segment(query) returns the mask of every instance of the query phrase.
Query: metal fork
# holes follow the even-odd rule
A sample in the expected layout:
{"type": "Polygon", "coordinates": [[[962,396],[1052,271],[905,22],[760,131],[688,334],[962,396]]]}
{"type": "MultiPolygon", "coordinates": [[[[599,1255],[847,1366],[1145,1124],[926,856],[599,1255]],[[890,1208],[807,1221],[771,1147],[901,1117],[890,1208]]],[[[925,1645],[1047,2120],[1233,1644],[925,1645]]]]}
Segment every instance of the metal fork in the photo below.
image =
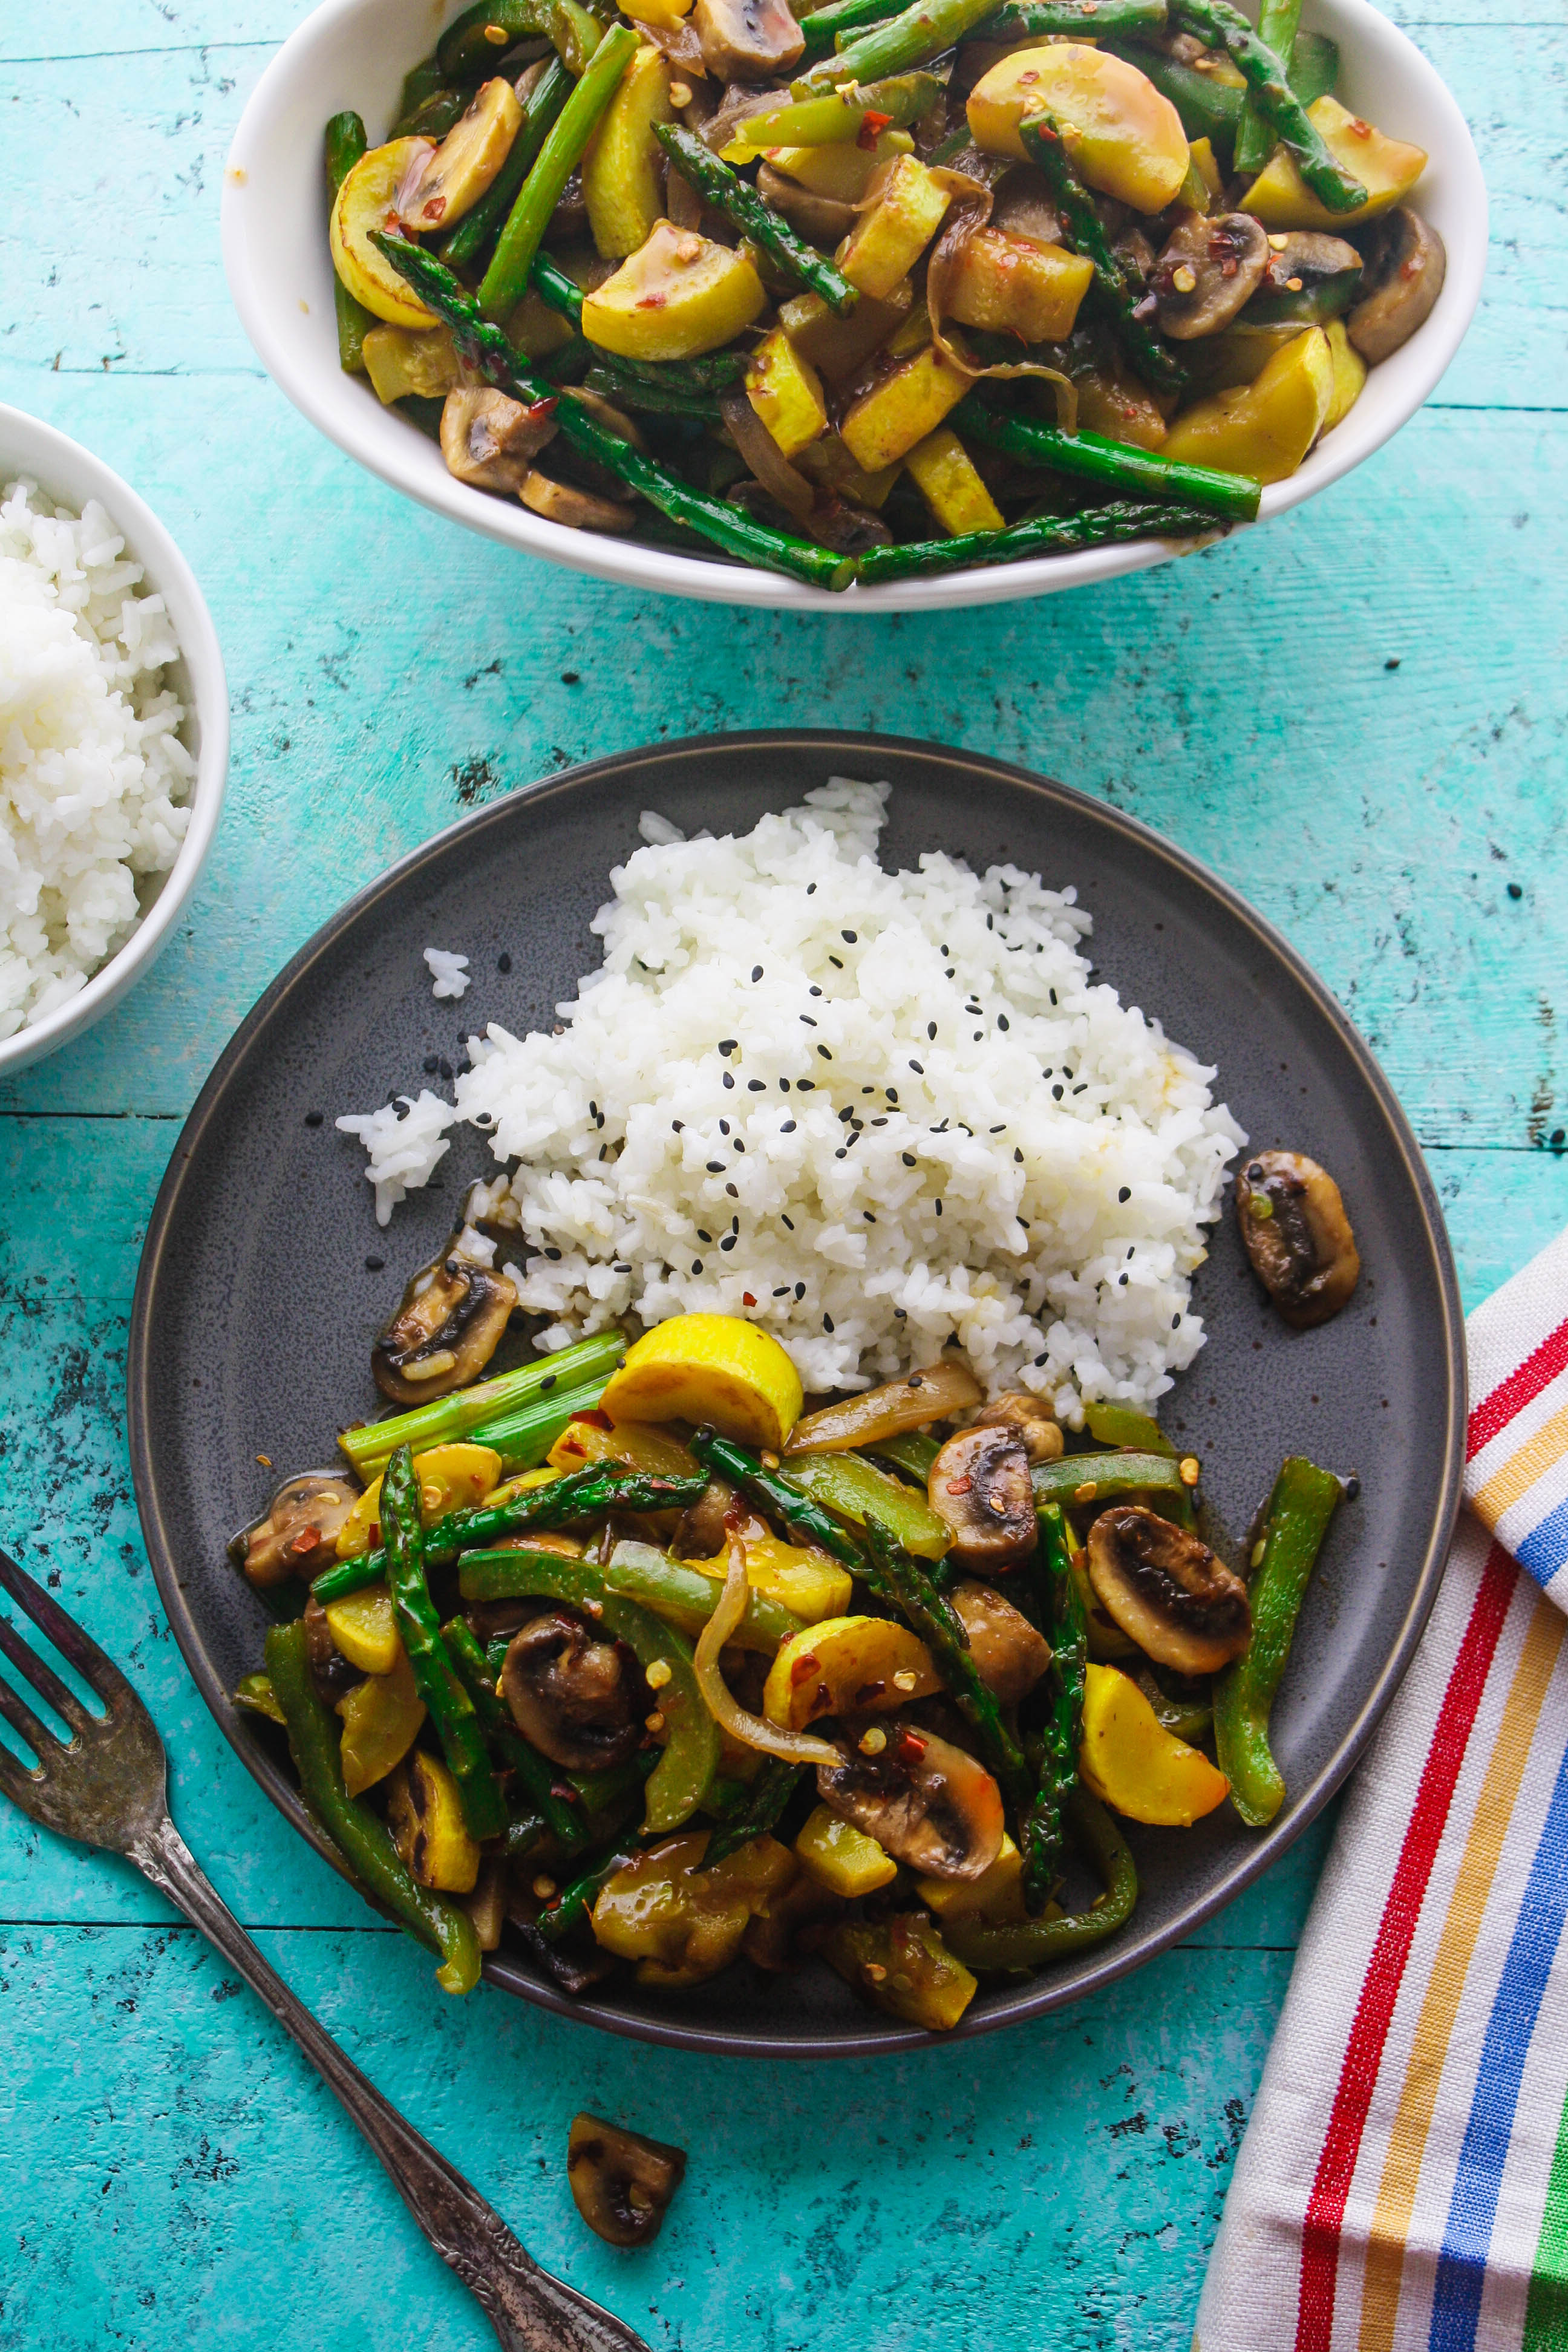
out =
{"type": "Polygon", "coordinates": [[[201,1930],[250,1985],[331,2087],[370,2144],[426,2238],[482,2305],[506,2352],[650,2352],[647,2343],[616,2317],[538,2266],[489,2204],[384,2099],[276,1974],[210,1885],[173,1824],[167,1806],[165,1750],[149,1712],[123,1675],[37,1582],[0,1549],[0,1584],[104,1704],[101,1718],[86,1708],[5,1617],[0,1615],[0,1652],[72,1730],[71,1741],[61,1743],[0,1677],[0,1714],[39,1759],[31,1770],[0,1745],[0,1789],[34,1820],[72,1839],[126,1857],[201,1930]]]}

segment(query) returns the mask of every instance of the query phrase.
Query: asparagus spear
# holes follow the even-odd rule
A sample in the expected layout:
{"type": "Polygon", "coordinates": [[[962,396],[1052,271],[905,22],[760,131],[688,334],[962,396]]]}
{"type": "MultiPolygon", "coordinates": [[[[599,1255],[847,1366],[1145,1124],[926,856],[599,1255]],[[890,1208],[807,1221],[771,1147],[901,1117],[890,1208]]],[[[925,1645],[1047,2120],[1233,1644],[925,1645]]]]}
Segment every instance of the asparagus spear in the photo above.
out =
{"type": "MultiPolygon", "coordinates": [[[[345,177],[367,151],[367,136],[362,118],[351,110],[331,117],[325,126],[324,142],[326,173],[331,196],[334,201],[345,177]]],[[[364,366],[363,347],[365,333],[378,322],[333,272],[334,300],[341,367],[347,373],[363,373],[364,366]]]]}
{"type": "MultiPolygon", "coordinates": [[[[1234,150],[1233,167],[1236,173],[1251,175],[1262,170],[1276,142],[1268,125],[1255,100],[1248,98],[1242,108],[1234,150]]],[[[1261,0],[1258,14],[1258,36],[1284,61],[1290,58],[1300,21],[1300,0],[1261,0]]]]}
{"type": "Polygon", "coordinates": [[[898,13],[897,0],[829,0],[829,4],[798,19],[799,28],[805,39],[807,55],[814,58],[832,50],[839,37],[888,18],[898,13]]]}
{"type": "Polygon", "coordinates": [[[1280,57],[1226,0],[1173,0],[1173,20],[1214,47],[1224,48],[1247,80],[1258,110],[1268,128],[1295,157],[1303,182],[1329,211],[1350,214],[1366,204],[1367,189],[1334,159],[1290,85],[1287,68],[1280,57]]]}
{"type": "Polygon", "coordinates": [[[641,39],[633,27],[623,22],[609,27],[545,138],[521,188],[479,289],[479,308],[491,321],[507,319],[528,288],[531,264],[571,173],[579,162],[641,39]]]}
{"type": "Polygon", "coordinates": [[[1166,0],[1004,0],[1004,5],[976,28],[976,37],[989,40],[1054,37],[1102,41],[1163,29],[1167,20],[1166,0]]]}
{"type": "Polygon", "coordinates": [[[550,131],[574,89],[572,78],[558,58],[550,60],[528,94],[522,120],[497,178],[479,203],[464,217],[439,249],[442,261],[454,269],[463,269],[479,259],[505,224],[516,197],[550,131]]]}
{"type": "Polygon", "coordinates": [[[710,204],[721,210],[735,226],[766,250],[802,284],[819,296],[837,316],[847,315],[855,306],[858,295],[834,262],[816,251],[745,182],[713,152],[700,137],[677,123],[658,123],[654,133],[683,177],[710,204]]]}
{"type": "Polygon", "coordinates": [[[531,1401],[562,1394],[609,1373],[619,1361],[626,1344],[624,1333],[611,1329],[552,1354],[385,1420],[343,1431],[338,1443],[357,1474],[367,1482],[379,1472],[398,1444],[405,1443],[417,1452],[469,1436],[475,1430],[531,1401]]]}
{"type": "Polygon", "coordinates": [[[770,1758],[758,1773],[734,1813],[715,1830],[704,1853],[703,1868],[710,1868],[753,1839],[772,1831],[807,1769],[786,1759],[770,1758]]]}
{"type": "Polygon", "coordinates": [[[1181,506],[1145,502],[1118,502],[1068,517],[1044,516],[998,530],[963,533],[947,539],[869,549],[859,560],[859,580],[868,587],[908,578],[931,575],[968,567],[1008,562],[1022,558],[1155,537],[1188,537],[1215,531],[1215,519],[1181,506]]]}
{"type": "Polygon", "coordinates": [[[1073,434],[1033,419],[1005,415],[977,395],[970,394],[950,419],[955,429],[1017,458],[1095,483],[1099,487],[1141,499],[1162,499],[1228,522],[1248,521],[1257,518],[1261,495],[1259,484],[1252,477],[1181,463],[1086,431],[1073,434]]]}
{"type": "Polygon", "coordinates": [[[454,1668],[426,1581],[419,1483],[406,1445],[394,1454],[384,1476],[380,1510],[385,1541],[387,1582],[392,1594],[396,1622],[418,1689],[456,1781],[466,1825],[476,1840],[496,1835],[505,1828],[508,1813],[488,1757],[473,1703],[454,1668]]]}
{"type": "MultiPolygon", "coordinates": [[[[837,592],[848,586],[856,576],[856,562],[754,520],[742,510],[700,492],[658,461],[637,451],[601,425],[581,404],[562,400],[554,415],[563,437],[674,521],[685,524],[742,561],[784,573],[810,585],[837,592]]],[[[431,310],[448,321],[460,354],[489,383],[527,405],[554,397],[549,381],[533,374],[512,350],[500,330],[482,318],[479,306],[437,259],[406,240],[374,231],[373,241],[431,310]]]]}
{"type": "Polygon", "coordinates": [[[1060,1505],[1049,1504],[1038,1512],[1041,1550],[1050,1586],[1052,1657],[1050,1713],[1031,1748],[1030,1761],[1037,1772],[1037,1792],[1021,1822],[1025,1897],[1028,1909],[1037,1916],[1048,1898],[1062,1840],[1062,1806],[1077,1781],[1087,1654],[1087,1627],[1082,1602],[1071,1573],[1069,1542],[1060,1505]]]}
{"type": "Polygon", "coordinates": [[[1139,312],[1143,292],[1118,260],[1092,198],[1070,162],[1058,124],[1047,114],[1022,122],[1019,131],[1027,155],[1044,172],[1068,237],[1074,248],[1091,261],[1098,288],[1117,334],[1133,366],[1156,391],[1179,392],[1185,386],[1186,373],[1139,312]]]}
{"type": "Polygon", "coordinates": [[[710,1429],[700,1429],[688,1443],[690,1452],[717,1476],[745,1492],[764,1509],[778,1516],[794,1533],[822,1549],[859,1575],[867,1574],[866,1555],[843,1527],[784,1472],[767,1469],[756,1454],[710,1429]]]}
{"type": "Polygon", "coordinates": [[[791,88],[801,98],[846,81],[864,83],[898,74],[921,64],[967,37],[994,9],[995,0],[918,0],[886,23],[876,25],[834,57],[823,58],[791,88]]]}
{"type": "Polygon", "coordinates": [[[583,380],[585,390],[598,394],[623,409],[659,415],[687,415],[713,425],[721,421],[721,412],[718,396],[712,392],[649,383],[643,377],[622,373],[618,367],[597,362],[589,367],[583,380]]]}

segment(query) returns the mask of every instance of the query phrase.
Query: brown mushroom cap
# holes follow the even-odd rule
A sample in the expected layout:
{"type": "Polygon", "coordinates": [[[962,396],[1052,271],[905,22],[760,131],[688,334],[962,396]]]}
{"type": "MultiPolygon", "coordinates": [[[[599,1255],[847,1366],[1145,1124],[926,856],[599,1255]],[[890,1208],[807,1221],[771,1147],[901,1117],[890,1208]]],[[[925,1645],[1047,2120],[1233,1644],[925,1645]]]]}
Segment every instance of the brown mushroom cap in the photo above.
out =
{"type": "Polygon", "coordinates": [[[456,478],[474,487],[502,493],[518,492],[527,478],[532,458],[557,431],[550,407],[542,403],[534,408],[514,401],[498,391],[461,386],[447,394],[440,423],[440,447],[447,468],[456,478]]]}
{"type": "Polygon", "coordinates": [[[264,1590],[297,1576],[309,1580],[335,1560],[335,1538],[359,1496],[353,1481],[333,1472],[309,1472],[286,1480],[275,1492],[264,1515],[235,1538],[231,1549],[255,1587],[264,1590]]]}
{"type": "Polygon", "coordinates": [[[805,37],[784,0],[698,0],[692,19],[708,69],[721,80],[756,83],[780,80],[805,53],[805,37]]]}
{"type": "Polygon", "coordinates": [[[1102,1512],[1090,1528],[1087,1549],[1089,1579],[1097,1599],[1121,1631],[1152,1658],[1187,1676],[1215,1673],[1247,1648],[1251,1634],[1251,1611],[1246,1585],[1195,1536],[1141,1506],[1122,1506],[1102,1512]]]}
{"type": "Polygon", "coordinates": [[[688,2159],[684,2151],[582,2111],[571,2122],[568,2150],[568,2179],[574,2200],[583,2220],[603,2241],[620,2247],[647,2245],[658,2234],[670,2202],[683,2178],[688,2159]]]}
{"type": "Polygon", "coordinates": [[[439,1257],[411,1277],[397,1310],[373,1344],[372,1369],[378,1388],[394,1402],[405,1404],[429,1402],[473,1381],[490,1360],[518,1299],[512,1281],[489,1265],[479,1253],[490,1246],[467,1229],[453,1236],[439,1257]]]}
{"type": "Polygon", "coordinates": [[[1023,1614],[994,1589],[979,1581],[966,1580],[954,1587],[948,1599],[968,1634],[970,1654],[979,1676],[1005,1705],[1016,1704],[1035,1686],[1052,1661],[1051,1645],[1023,1614]]]}
{"type": "Polygon", "coordinates": [[[1007,1427],[1021,1439],[1031,1465],[1060,1458],[1066,1443],[1059,1424],[1043,1400],[1027,1391],[1008,1391],[994,1399],[974,1415],[972,1427],[1007,1427]]]}
{"type": "Polygon", "coordinates": [[[928,1492],[931,1507],[952,1532],[951,1556],[954,1561],[979,1569],[1005,1570],[1032,1554],[1038,1538],[1028,1454],[1019,1433],[1013,1427],[980,1425],[963,1431],[944,1444],[929,1473],[928,1492]]]}
{"type": "Polygon", "coordinates": [[[1000,1791],[994,1778],[963,1749],[899,1716],[845,1719],[843,1764],[817,1767],[817,1792],[832,1811],[875,1839],[890,1854],[923,1873],[945,1879],[972,1880],[982,1875],[999,1853],[1005,1822],[1000,1791]],[[886,1735],[885,1744],[873,1754],[863,1753],[858,1744],[861,1732],[872,1728],[886,1735]]]}
{"type": "Polygon", "coordinates": [[[1361,298],[1346,318],[1346,331],[1351,342],[1371,364],[1376,364],[1403,345],[1426,320],[1439,298],[1446,274],[1446,249],[1438,232],[1407,206],[1397,207],[1369,229],[1361,298]]]}
{"type": "Polygon", "coordinates": [[[1267,232],[1250,214],[1236,213],[1209,217],[1193,211],[1180,219],[1160,256],[1152,276],[1161,330],[1172,339],[1188,341],[1214,334],[1229,325],[1258,288],[1268,268],[1270,247],[1267,232]]]}
{"type": "Polygon", "coordinates": [[[1247,1157],[1237,1179],[1237,1209],[1241,1237],[1250,1261],[1284,1320],[1300,1329],[1326,1322],[1343,1307],[1355,1288],[1360,1270],[1359,1254],[1337,1183],[1319,1163],[1303,1154],[1273,1150],[1247,1157]]]}
{"type": "Polygon", "coordinates": [[[552,1606],[534,1617],[510,1640],[499,1688],[521,1732],[543,1755],[566,1769],[587,1770],[626,1762],[639,1746],[653,1699],[634,1656],[623,1644],[605,1639],[573,1609],[552,1606]]]}

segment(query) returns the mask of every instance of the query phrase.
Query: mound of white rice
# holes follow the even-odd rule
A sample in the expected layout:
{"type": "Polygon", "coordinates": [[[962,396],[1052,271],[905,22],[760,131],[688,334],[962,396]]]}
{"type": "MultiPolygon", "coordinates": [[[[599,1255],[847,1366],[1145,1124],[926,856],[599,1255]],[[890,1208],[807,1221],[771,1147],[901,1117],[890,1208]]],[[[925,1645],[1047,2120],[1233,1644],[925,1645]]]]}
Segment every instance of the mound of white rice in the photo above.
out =
{"type": "Polygon", "coordinates": [[[172,867],[187,827],[195,761],[177,734],[186,711],[163,683],[163,669],[179,652],[162,596],[134,593],[143,576],[101,505],[90,501],[79,518],[17,479],[0,493],[0,1038],[37,1022],[77,992],[127,938],[142,914],[137,883],[172,867]]]}
{"type": "Polygon", "coordinates": [[[523,1306],[553,1318],[540,1344],[552,1349],[616,1320],[651,1324],[685,1310],[744,1313],[776,1331],[810,1391],[855,1388],[926,1360],[955,1340],[991,1391],[1023,1384],[1076,1421],[1087,1398],[1152,1403],[1204,1343],[1189,1292],[1242,1130],[1208,1088],[1212,1075],[1105,983],[1091,983],[1079,943],[1091,926],[1073,898],[1008,866],[979,874],[940,852],[893,876],[876,862],[889,787],[837,780],[744,837],[682,839],[664,819],[644,818],[645,845],[610,877],[614,896],[595,919],[605,962],[559,1010],[562,1031],[519,1039],[496,1024],[471,1041],[453,1113],[433,1097],[349,1122],[373,1150],[369,1176],[398,1198],[456,1118],[486,1130],[510,1181],[489,1186],[479,1213],[515,1222],[527,1248],[517,1279],[523,1306]]]}

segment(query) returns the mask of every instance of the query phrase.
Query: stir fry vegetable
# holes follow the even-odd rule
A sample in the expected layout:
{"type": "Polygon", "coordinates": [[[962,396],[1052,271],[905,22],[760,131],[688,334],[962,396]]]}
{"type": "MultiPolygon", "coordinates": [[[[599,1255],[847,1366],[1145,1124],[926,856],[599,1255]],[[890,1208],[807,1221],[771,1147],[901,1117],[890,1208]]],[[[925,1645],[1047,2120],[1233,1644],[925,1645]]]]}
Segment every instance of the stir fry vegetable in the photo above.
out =
{"type": "MultiPolygon", "coordinates": [[[[1359,396],[1366,373],[1421,328],[1443,286],[1442,240],[1407,205],[1427,157],[1338,103],[1334,44],[1299,29],[1300,0],[1262,0],[1257,26],[1225,0],[834,0],[796,20],[781,0],[714,0],[635,16],[567,0],[511,0],[467,11],[407,77],[399,121],[372,148],[357,115],[334,116],[326,142],[342,363],[436,437],[458,478],[570,528],[625,533],[757,567],[832,592],[1138,540],[1193,544],[1257,516],[1261,486],[1292,474],[1359,396]]],[[[537,1432],[531,1418],[510,1435],[515,1460],[537,1432]]]]}
{"type": "Polygon", "coordinates": [[[939,2032],[957,2024],[984,1977],[1040,1967],[1113,1936],[1135,1905],[1138,1873],[1117,1819],[1170,1834],[1231,1799],[1245,1822],[1264,1825],[1285,1799],[1268,1730],[1307,1580],[1342,1486],[1299,1457],[1283,1467],[1253,1557],[1251,1589],[1198,1534],[1193,1501],[1201,1469],[1142,1411],[1096,1403],[1082,1432],[1063,1429],[1047,1397],[1024,1389],[991,1398],[956,1353],[864,1392],[806,1403],[793,1360],[760,1321],[693,1314],[648,1329],[627,1349],[616,1334],[481,1384],[474,1350],[466,1389],[343,1438],[367,1484],[320,1473],[284,1481],[235,1555],[281,1606],[306,1592],[304,1613],[268,1635],[265,1674],[247,1676],[236,1696],[259,1727],[283,1726],[310,1810],[364,1887],[443,1955],[442,1982],[464,1990],[500,1936],[512,1932],[559,1984],[579,1992],[618,1967],[675,1998],[742,1958],[769,1972],[820,1958],[889,2015],[939,2032]],[[511,1475],[482,1433],[541,1404],[544,1381],[616,1364],[535,1467],[511,1475]],[[1083,1865],[1102,1891],[1072,1909],[1083,1865]]]}

